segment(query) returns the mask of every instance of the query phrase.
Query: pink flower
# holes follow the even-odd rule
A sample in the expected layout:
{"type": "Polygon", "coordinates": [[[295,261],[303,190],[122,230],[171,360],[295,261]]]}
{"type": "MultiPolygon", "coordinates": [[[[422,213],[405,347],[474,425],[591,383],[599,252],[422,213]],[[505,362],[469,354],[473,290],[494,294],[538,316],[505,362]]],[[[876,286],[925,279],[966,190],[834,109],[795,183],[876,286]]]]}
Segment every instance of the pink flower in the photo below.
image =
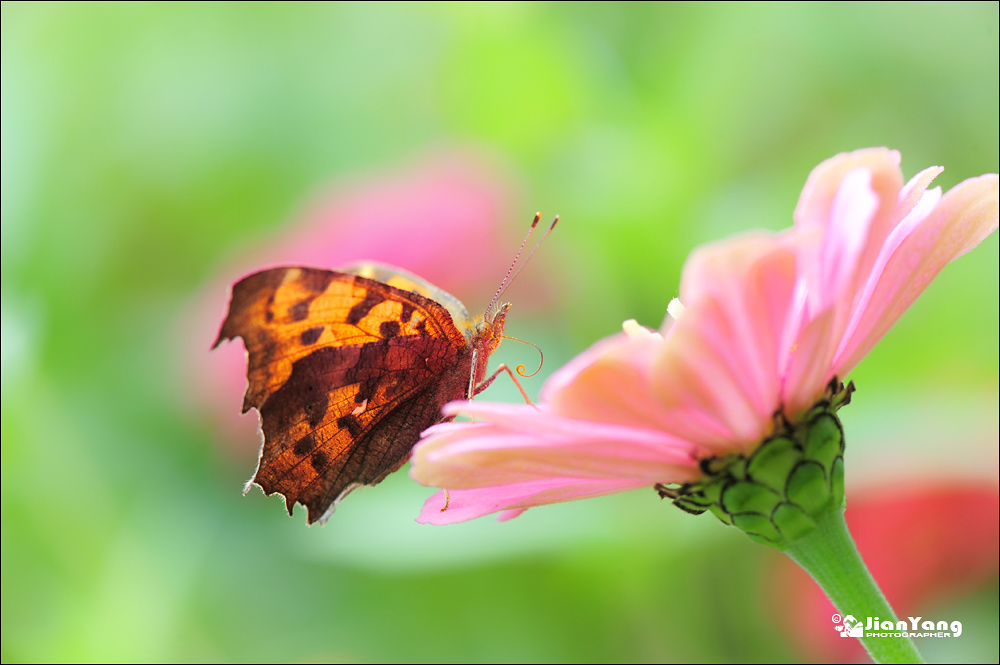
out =
{"type": "Polygon", "coordinates": [[[414,453],[411,475],[421,483],[449,489],[447,510],[443,491],[429,498],[418,521],[440,524],[458,522],[503,510],[499,519],[511,518],[529,507],[667,483],[682,483],[700,478],[699,460],[734,452],[750,453],[772,432],[776,411],[793,421],[820,399],[832,379],[846,377],[947,263],[970,250],[998,227],[998,175],[968,179],[942,196],[940,188],[926,189],[941,167],[927,168],[904,185],[897,152],[879,148],[839,155],[817,166],[807,181],[795,212],[795,227],[779,234],[755,232],[697,249],[685,264],[679,293],[659,334],[627,322],[626,332],[598,342],[546,381],[539,406],[457,402],[444,406],[445,415],[468,414],[475,423],[444,423],[428,429],[414,453]]]}

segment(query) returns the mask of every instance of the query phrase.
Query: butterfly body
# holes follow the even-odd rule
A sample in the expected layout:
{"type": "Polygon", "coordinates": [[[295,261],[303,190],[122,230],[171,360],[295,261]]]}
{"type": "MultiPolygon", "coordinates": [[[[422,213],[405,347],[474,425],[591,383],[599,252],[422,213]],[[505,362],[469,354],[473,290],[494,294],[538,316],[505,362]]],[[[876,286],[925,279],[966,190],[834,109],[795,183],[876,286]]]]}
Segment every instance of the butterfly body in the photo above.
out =
{"type": "Polygon", "coordinates": [[[506,305],[478,320],[471,319],[459,299],[404,271],[379,264],[360,264],[344,272],[295,267],[276,268],[248,275],[234,285],[229,311],[215,344],[241,336],[248,352],[248,385],[242,410],[259,410],[264,438],[257,470],[251,482],[260,485],[266,494],[282,493],[290,515],[296,501],[307,507],[309,523],[327,520],[341,498],[360,485],[375,485],[405,462],[423,430],[442,419],[440,407],[449,401],[468,398],[485,386],[488,358],[501,342],[506,305]]]}

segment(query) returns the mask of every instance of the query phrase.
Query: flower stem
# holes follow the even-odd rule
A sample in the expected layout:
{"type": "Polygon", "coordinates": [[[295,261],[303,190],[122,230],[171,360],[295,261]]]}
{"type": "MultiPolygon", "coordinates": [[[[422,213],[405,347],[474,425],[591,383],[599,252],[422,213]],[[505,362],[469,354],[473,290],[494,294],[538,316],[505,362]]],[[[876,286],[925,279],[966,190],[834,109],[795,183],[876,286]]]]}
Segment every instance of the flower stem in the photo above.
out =
{"type": "MultiPolygon", "coordinates": [[[[852,615],[867,624],[867,619],[897,623],[896,616],[868,570],[857,549],[844,520],[843,508],[830,511],[818,521],[815,530],[785,546],[782,551],[811,575],[841,613],[852,615]]],[[[876,637],[882,630],[863,630],[862,643],[875,663],[923,663],[924,661],[909,636],[876,637]]],[[[893,630],[884,632],[894,634],[902,631],[893,630]]]]}

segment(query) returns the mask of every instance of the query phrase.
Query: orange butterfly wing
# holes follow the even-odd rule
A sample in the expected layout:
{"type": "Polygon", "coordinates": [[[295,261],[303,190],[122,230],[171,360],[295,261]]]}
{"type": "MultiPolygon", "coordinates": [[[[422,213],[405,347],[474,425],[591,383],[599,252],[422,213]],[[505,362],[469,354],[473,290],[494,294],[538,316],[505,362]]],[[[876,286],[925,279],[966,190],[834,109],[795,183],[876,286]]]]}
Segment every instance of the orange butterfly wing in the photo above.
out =
{"type": "Polygon", "coordinates": [[[441,419],[440,406],[449,401],[466,397],[473,357],[470,339],[458,330],[447,308],[426,297],[354,274],[306,268],[277,268],[249,275],[234,285],[230,307],[216,343],[242,336],[248,353],[248,385],[242,410],[259,409],[264,441],[254,481],[268,494],[282,493],[290,515],[296,501],[307,507],[309,523],[329,517],[340,498],[358,485],[374,485],[405,462],[421,431],[441,419]]]}

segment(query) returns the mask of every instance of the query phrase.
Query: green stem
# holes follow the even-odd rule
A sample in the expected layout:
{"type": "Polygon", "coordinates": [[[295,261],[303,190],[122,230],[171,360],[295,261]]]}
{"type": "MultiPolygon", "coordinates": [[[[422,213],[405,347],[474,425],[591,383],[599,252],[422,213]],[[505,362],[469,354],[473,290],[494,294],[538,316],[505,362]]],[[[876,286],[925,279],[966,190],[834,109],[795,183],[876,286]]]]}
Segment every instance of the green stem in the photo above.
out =
{"type": "MultiPolygon", "coordinates": [[[[868,617],[897,622],[896,616],[868,570],[857,549],[845,523],[843,508],[829,512],[818,521],[815,530],[785,546],[782,551],[812,576],[840,612],[845,615],[849,614],[866,623],[868,617]]],[[[869,636],[873,631],[866,631],[860,639],[875,663],[924,663],[910,637],[879,637],[869,636]]]]}

